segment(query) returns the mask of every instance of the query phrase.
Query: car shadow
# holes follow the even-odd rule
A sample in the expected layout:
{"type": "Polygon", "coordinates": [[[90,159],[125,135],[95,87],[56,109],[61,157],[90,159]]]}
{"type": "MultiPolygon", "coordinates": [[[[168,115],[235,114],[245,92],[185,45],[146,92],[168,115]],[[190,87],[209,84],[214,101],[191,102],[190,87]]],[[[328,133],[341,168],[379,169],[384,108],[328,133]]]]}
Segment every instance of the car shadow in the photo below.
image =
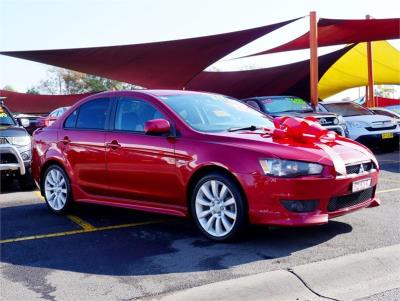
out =
{"type": "MultiPolygon", "coordinates": [[[[227,269],[249,263],[265,260],[276,262],[295,253],[324,243],[339,235],[351,232],[352,228],[349,224],[333,221],[323,226],[300,228],[270,228],[258,226],[250,227],[243,238],[235,242],[227,243],[217,243],[204,238],[189,219],[173,218],[164,222],[110,230],[6,243],[1,244],[1,261],[12,265],[69,271],[89,274],[123,276],[136,276],[175,273],[180,273],[227,269]]],[[[73,230],[77,228],[67,217],[55,216],[48,212],[43,203],[25,206],[20,206],[16,209],[3,208],[1,212],[2,234],[12,237],[16,233],[22,236],[73,230]],[[15,232],[9,230],[19,223],[23,223],[28,226],[20,226],[15,232]],[[36,225],[42,231],[36,234],[29,230],[36,225]],[[29,223],[34,215],[36,220],[29,223]],[[19,214],[16,210],[22,210],[19,214]]],[[[119,224],[158,220],[164,216],[90,205],[77,212],[80,217],[97,227],[119,224]]],[[[12,269],[6,266],[2,270],[3,275],[13,274],[12,269]]]]}
{"type": "Polygon", "coordinates": [[[400,151],[390,151],[392,152],[384,151],[376,151],[375,149],[374,154],[378,160],[379,164],[380,170],[388,171],[389,172],[400,173],[400,151]]]}

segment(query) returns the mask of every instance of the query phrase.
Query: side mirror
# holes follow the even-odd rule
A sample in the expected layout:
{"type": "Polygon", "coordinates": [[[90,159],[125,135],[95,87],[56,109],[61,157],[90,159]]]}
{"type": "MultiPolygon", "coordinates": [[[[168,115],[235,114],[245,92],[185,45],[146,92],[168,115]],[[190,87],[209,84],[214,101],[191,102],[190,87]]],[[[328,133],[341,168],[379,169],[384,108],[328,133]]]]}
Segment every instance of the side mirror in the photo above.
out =
{"type": "Polygon", "coordinates": [[[153,119],[146,122],[145,122],[144,126],[144,130],[145,134],[162,134],[169,133],[171,128],[169,121],[168,121],[164,119],[153,119]]]}
{"type": "Polygon", "coordinates": [[[25,127],[25,128],[30,126],[30,122],[29,119],[25,118],[20,118],[19,121],[22,126],[25,127]]]}

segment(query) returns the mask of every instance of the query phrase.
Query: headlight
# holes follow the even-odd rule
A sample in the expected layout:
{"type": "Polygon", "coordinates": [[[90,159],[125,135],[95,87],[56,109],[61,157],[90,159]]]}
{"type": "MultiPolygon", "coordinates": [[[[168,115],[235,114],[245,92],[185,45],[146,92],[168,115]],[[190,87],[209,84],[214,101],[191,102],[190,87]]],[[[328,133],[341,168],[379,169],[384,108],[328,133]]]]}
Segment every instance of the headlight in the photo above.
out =
{"type": "Polygon", "coordinates": [[[13,145],[23,146],[27,145],[31,143],[31,137],[29,136],[20,136],[18,137],[7,137],[7,140],[13,145]]]}
{"type": "Polygon", "coordinates": [[[369,124],[365,122],[359,121],[349,121],[348,124],[350,127],[360,128],[364,128],[369,126],[369,124]]]}
{"type": "Polygon", "coordinates": [[[339,124],[345,124],[346,123],[344,118],[342,117],[344,116],[338,115],[337,118],[339,122],[339,124]]]}
{"type": "Polygon", "coordinates": [[[264,174],[273,176],[286,177],[293,177],[311,175],[318,175],[322,173],[323,169],[323,165],[315,163],[311,163],[299,161],[286,160],[274,159],[263,159],[259,161],[264,172],[264,174]]]}

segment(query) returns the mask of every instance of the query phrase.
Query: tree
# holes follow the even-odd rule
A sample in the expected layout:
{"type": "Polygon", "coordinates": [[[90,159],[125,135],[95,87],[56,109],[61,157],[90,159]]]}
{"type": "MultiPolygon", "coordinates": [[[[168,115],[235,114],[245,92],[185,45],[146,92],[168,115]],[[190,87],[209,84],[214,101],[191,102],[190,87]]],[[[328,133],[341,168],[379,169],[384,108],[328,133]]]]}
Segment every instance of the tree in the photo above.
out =
{"type": "Polygon", "coordinates": [[[47,79],[41,81],[36,87],[32,87],[31,90],[39,92],[43,94],[72,94],[90,92],[98,92],[108,90],[124,90],[122,89],[130,90],[141,87],[101,77],[78,72],[60,68],[53,67],[48,69],[48,75],[47,79]]]}
{"type": "Polygon", "coordinates": [[[38,88],[32,87],[30,88],[28,88],[26,92],[28,94],[40,94],[38,90],[36,89],[38,88]]]}
{"type": "Polygon", "coordinates": [[[3,90],[14,92],[17,91],[10,85],[5,85],[3,88],[3,90]]]}

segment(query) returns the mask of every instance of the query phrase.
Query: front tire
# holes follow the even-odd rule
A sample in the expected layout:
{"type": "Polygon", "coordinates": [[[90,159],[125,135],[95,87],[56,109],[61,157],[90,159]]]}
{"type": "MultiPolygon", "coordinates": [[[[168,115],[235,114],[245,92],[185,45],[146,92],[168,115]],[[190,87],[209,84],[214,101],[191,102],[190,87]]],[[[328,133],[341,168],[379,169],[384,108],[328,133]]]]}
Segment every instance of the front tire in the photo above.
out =
{"type": "Polygon", "coordinates": [[[45,200],[48,207],[51,211],[55,213],[60,214],[66,213],[69,209],[71,205],[72,201],[71,194],[71,188],[69,178],[61,167],[57,165],[52,165],[48,167],[45,173],[43,183],[43,188],[45,200]]]}
{"type": "Polygon", "coordinates": [[[213,173],[205,176],[199,180],[194,189],[191,198],[191,205],[192,215],[197,226],[203,234],[211,240],[220,241],[227,241],[238,237],[243,231],[247,223],[247,213],[245,200],[237,184],[228,176],[218,173],[213,173]]]}

